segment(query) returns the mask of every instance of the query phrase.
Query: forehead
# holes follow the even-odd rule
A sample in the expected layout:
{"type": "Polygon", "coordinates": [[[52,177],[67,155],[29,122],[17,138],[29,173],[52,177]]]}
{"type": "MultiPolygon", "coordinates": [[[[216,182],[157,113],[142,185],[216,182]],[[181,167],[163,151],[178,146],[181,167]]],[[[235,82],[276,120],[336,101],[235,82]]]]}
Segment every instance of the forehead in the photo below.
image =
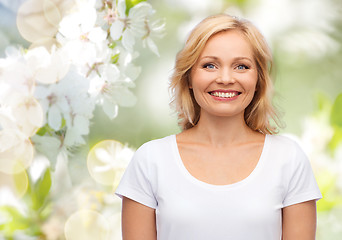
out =
{"type": "Polygon", "coordinates": [[[252,46],[245,36],[241,32],[237,30],[228,30],[226,31],[220,32],[210,37],[203,49],[200,57],[207,55],[223,56],[240,57],[247,57],[253,59],[253,51],[252,46]]]}

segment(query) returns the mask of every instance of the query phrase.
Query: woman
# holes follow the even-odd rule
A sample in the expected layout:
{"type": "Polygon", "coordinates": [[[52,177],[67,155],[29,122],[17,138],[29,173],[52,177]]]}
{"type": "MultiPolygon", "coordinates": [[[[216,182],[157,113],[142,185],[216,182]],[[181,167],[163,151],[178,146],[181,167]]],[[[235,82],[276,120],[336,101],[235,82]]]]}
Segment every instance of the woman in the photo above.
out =
{"type": "Polygon", "coordinates": [[[315,239],[316,223],[316,202],[321,196],[311,169],[310,163],[298,145],[291,140],[281,136],[275,136],[276,128],[270,125],[269,120],[278,121],[269,97],[272,90],[272,84],[269,73],[272,60],[271,54],[266,42],[259,32],[250,22],[225,15],[217,15],[205,19],[191,32],[184,47],[177,55],[174,73],[171,80],[171,89],[182,129],[181,133],[146,143],[138,149],[115,193],[123,198],[122,219],[123,240],[147,239],[176,240],[234,240],[315,239]]]}

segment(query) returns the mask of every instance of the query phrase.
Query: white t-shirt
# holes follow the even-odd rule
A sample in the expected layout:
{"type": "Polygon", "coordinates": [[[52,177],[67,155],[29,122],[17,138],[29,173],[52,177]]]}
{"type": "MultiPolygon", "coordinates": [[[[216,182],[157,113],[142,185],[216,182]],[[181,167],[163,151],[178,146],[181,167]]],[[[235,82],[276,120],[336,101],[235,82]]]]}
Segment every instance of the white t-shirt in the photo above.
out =
{"type": "Polygon", "coordinates": [[[281,239],[282,225],[281,209],[287,206],[314,199],[319,200],[322,196],[318,187],[309,162],[306,156],[298,145],[293,141],[283,136],[266,135],[263,151],[256,167],[248,177],[236,183],[228,185],[214,185],[203,182],[192,176],[184,166],[179,154],[175,135],[151,141],[144,144],[137,150],[124,175],[116,191],[117,196],[124,196],[152,208],[156,211],[157,240],[272,240],[281,239]]]}

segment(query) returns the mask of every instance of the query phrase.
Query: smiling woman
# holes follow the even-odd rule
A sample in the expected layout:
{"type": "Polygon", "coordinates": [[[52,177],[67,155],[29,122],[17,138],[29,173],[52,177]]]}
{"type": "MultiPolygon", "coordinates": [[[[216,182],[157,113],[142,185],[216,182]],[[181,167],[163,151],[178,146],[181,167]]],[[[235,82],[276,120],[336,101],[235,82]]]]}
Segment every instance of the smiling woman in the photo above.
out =
{"type": "Polygon", "coordinates": [[[123,198],[122,223],[124,240],[151,240],[155,239],[164,240],[253,239],[257,240],[292,239],[311,240],[315,239],[316,217],[316,201],[322,197],[319,190],[309,162],[302,150],[295,142],[285,137],[275,135],[276,127],[270,125],[269,120],[273,119],[277,124],[277,116],[271,104],[272,82],[270,77],[271,53],[262,35],[249,21],[235,18],[228,15],[215,15],[204,20],[191,32],[185,46],[177,55],[174,73],[171,80],[171,89],[182,132],[146,143],[138,149],[128,167],[115,194],[123,198]]]}
{"type": "Polygon", "coordinates": [[[252,50],[249,44],[242,34],[237,31],[225,31],[216,34],[209,39],[197,61],[191,69],[189,80],[189,87],[192,89],[196,103],[200,106],[202,120],[206,114],[212,114],[222,116],[239,116],[243,118],[245,108],[249,105],[253,98],[256,90],[257,78],[257,69],[252,50]],[[226,44],[228,42],[231,44],[226,44]]]}
{"type": "MultiPolygon", "coordinates": [[[[256,84],[256,91],[251,104],[249,104],[244,113],[244,118],[248,126],[254,130],[259,130],[263,132],[271,134],[277,132],[276,127],[269,124],[271,118],[276,126],[282,126],[281,122],[278,118],[277,114],[271,103],[271,99],[273,88],[273,84],[270,77],[270,73],[272,65],[272,57],[271,52],[264,38],[255,26],[248,21],[244,20],[240,20],[224,15],[211,17],[206,19],[191,32],[184,48],[178,53],[175,68],[170,87],[173,96],[172,103],[178,113],[179,123],[182,129],[188,129],[194,126],[198,122],[200,113],[200,109],[191,91],[188,91],[190,80],[190,71],[196,63],[203,59],[206,68],[216,68],[215,64],[211,63],[207,58],[218,61],[218,56],[207,56],[203,55],[204,48],[209,49],[208,43],[212,42],[212,38],[216,38],[216,34],[221,35],[225,32],[234,30],[234,34],[230,33],[230,35],[235,35],[235,47],[232,46],[233,42],[229,42],[230,50],[226,49],[227,51],[234,50],[236,56],[228,55],[232,58],[235,58],[235,68],[241,72],[256,72],[258,80],[256,84]]],[[[221,45],[227,45],[227,41],[221,39],[221,45]]],[[[217,47],[216,53],[221,53],[222,47],[217,47]]],[[[220,74],[225,73],[221,71],[220,74]]]]}

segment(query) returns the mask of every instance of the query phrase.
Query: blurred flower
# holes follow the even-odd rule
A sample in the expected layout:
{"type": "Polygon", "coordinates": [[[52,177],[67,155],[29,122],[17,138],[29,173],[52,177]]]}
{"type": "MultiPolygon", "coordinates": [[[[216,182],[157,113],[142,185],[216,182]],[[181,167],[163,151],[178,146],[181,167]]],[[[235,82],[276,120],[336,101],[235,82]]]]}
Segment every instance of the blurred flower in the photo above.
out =
{"type": "MultiPolygon", "coordinates": [[[[6,119],[17,124],[16,128],[23,132],[27,137],[31,137],[39,150],[56,159],[56,152],[51,149],[53,145],[60,151],[85,143],[83,137],[89,133],[89,126],[96,103],[100,105],[111,120],[117,116],[119,106],[129,107],[136,103],[136,98],[129,88],[135,87],[134,81],[140,73],[141,68],[133,64],[134,59],[140,54],[133,52],[134,38],[138,37],[143,40],[143,45],[148,46],[154,53],[158,54],[157,48],[151,37],[160,37],[165,26],[156,22],[150,23],[149,18],[154,12],[151,5],[145,2],[139,3],[131,8],[126,16],[126,4],[123,0],[106,2],[104,7],[97,10],[99,4],[92,0],[86,1],[76,1],[75,7],[59,21],[56,38],[60,45],[54,45],[49,49],[38,47],[26,50],[9,47],[6,51],[6,58],[0,60],[0,109],[3,113],[5,107],[11,116],[6,119]],[[105,12],[106,21],[99,25],[98,17],[105,12]],[[108,33],[104,30],[109,23],[110,27],[106,29],[108,33]],[[39,130],[38,136],[32,136],[39,130]],[[39,103],[34,99],[33,95],[38,99],[39,103]],[[44,141],[51,143],[49,147],[44,141]]],[[[50,4],[52,17],[57,12],[57,6],[50,4]]],[[[1,128],[14,127],[5,124],[4,119],[1,128]]]]}
{"type": "Polygon", "coordinates": [[[121,43],[128,51],[132,52],[135,42],[135,38],[141,38],[144,40],[144,44],[148,46],[154,53],[158,55],[158,51],[156,46],[150,36],[160,36],[164,28],[164,24],[158,24],[158,21],[151,24],[149,22],[149,17],[154,14],[154,11],[149,3],[143,2],[139,3],[133,7],[129,11],[128,16],[126,16],[126,4],[124,0],[118,0],[117,5],[113,5],[114,9],[110,9],[106,18],[109,24],[111,24],[110,29],[110,36],[114,41],[118,40],[122,37],[121,43]]]}
{"type": "Polygon", "coordinates": [[[89,128],[96,104],[100,105],[110,119],[117,117],[119,106],[127,107],[132,106],[138,101],[130,89],[135,87],[135,82],[142,69],[133,63],[140,54],[133,49],[137,38],[154,53],[158,55],[158,49],[152,38],[162,36],[164,24],[159,21],[151,22],[150,18],[154,12],[152,6],[145,2],[139,3],[131,2],[130,9],[126,16],[126,2],[122,0],[97,1],[92,0],[60,1],[28,0],[20,9],[17,20],[19,31],[25,38],[33,43],[29,49],[7,47],[5,58],[0,58],[0,171],[9,174],[23,173],[15,180],[20,181],[26,177],[27,183],[22,182],[19,196],[26,200],[21,202],[27,211],[22,215],[13,208],[0,208],[11,217],[4,220],[0,215],[0,222],[7,221],[6,236],[21,239],[35,238],[60,239],[65,237],[69,239],[120,239],[120,200],[112,197],[112,191],[117,185],[134,151],[116,141],[108,141],[105,145],[97,144],[93,150],[94,156],[88,157],[89,173],[95,180],[103,185],[94,185],[93,179],[85,179],[82,174],[75,176],[69,174],[69,158],[77,159],[75,148],[86,143],[85,136],[89,135],[89,128]],[[37,163],[42,159],[49,164],[43,166],[37,163]],[[107,188],[111,188],[110,193],[99,188],[107,188]],[[22,227],[16,223],[26,221],[22,227]],[[74,180],[79,177],[81,184],[74,180]]]}
{"type": "Polygon", "coordinates": [[[146,23],[145,27],[147,28],[147,32],[143,37],[143,46],[146,47],[146,46],[154,53],[158,56],[159,56],[159,53],[158,48],[154,42],[152,38],[156,38],[154,37],[160,38],[164,36],[165,23],[160,21],[156,21],[149,24],[146,23]]]}
{"type": "Polygon", "coordinates": [[[64,219],[59,219],[58,217],[54,216],[53,216],[48,219],[42,225],[41,230],[44,234],[48,240],[56,240],[60,239],[60,237],[64,235],[64,219]]]}
{"type": "Polygon", "coordinates": [[[109,238],[109,234],[110,228],[108,220],[102,215],[98,212],[90,210],[80,210],[71,215],[67,221],[65,225],[65,235],[67,239],[74,240],[80,239],[89,240],[97,239],[100,240],[104,240],[109,238]]]}
{"type": "Polygon", "coordinates": [[[111,120],[116,117],[118,113],[118,104],[113,98],[115,93],[108,91],[111,86],[115,86],[116,82],[120,79],[120,72],[116,65],[110,64],[104,64],[97,67],[100,74],[93,74],[90,84],[89,93],[94,96],[99,104],[102,105],[104,111],[111,120]]]}
{"type": "Polygon", "coordinates": [[[19,131],[27,138],[33,136],[36,132],[43,124],[43,110],[39,102],[32,96],[23,96],[13,91],[8,93],[9,95],[6,100],[0,101],[0,126],[5,129],[15,129],[19,131]]]}
{"type": "Polygon", "coordinates": [[[26,168],[31,164],[33,157],[33,147],[29,139],[42,125],[43,121],[43,111],[38,101],[31,96],[22,95],[15,91],[10,91],[12,88],[5,88],[4,96],[0,98],[0,171],[9,174],[14,174],[19,172],[26,168]]]}
{"type": "Polygon", "coordinates": [[[333,22],[337,20],[340,14],[339,9],[333,1],[309,0],[296,1],[282,0],[275,1],[269,0],[263,0],[257,6],[251,6],[247,12],[248,18],[260,28],[267,39],[271,42],[278,42],[277,47],[282,48],[291,54],[304,54],[310,57],[318,58],[326,54],[335,53],[342,45],[332,37],[331,33],[335,31],[333,22]]]}
{"type": "Polygon", "coordinates": [[[57,82],[65,76],[69,69],[69,62],[67,61],[65,51],[64,52],[56,48],[56,46],[53,46],[50,54],[45,47],[39,47],[28,50],[25,56],[27,62],[28,68],[34,70],[34,79],[38,82],[44,84],[51,84],[57,82]]]}
{"type": "Polygon", "coordinates": [[[101,27],[95,26],[97,15],[96,10],[93,6],[86,4],[85,6],[80,8],[78,11],[64,17],[60,23],[59,28],[59,32],[57,35],[57,40],[63,47],[67,53],[72,63],[78,66],[88,65],[91,66],[99,59],[103,60],[101,56],[103,52],[107,47],[107,41],[106,43],[107,34],[101,27]]]}
{"type": "Polygon", "coordinates": [[[6,48],[6,58],[0,60],[0,83],[6,86],[7,90],[6,97],[0,96],[4,99],[9,95],[11,91],[15,91],[21,94],[21,95],[28,96],[33,94],[35,87],[34,70],[29,67],[25,58],[24,57],[23,50],[18,49],[13,47],[6,48]]]}
{"type": "Polygon", "coordinates": [[[45,111],[47,115],[47,122],[51,128],[57,131],[62,127],[62,119],[63,115],[67,116],[70,111],[70,108],[64,91],[67,90],[62,87],[66,87],[60,84],[53,84],[55,85],[50,85],[46,87],[42,86],[38,86],[35,94],[42,104],[45,111]]]}
{"type": "Polygon", "coordinates": [[[36,90],[36,96],[42,103],[46,112],[48,125],[55,131],[61,130],[65,125],[67,128],[65,138],[63,144],[70,146],[76,144],[76,145],[85,143],[81,135],[87,135],[89,132],[89,119],[93,117],[92,113],[94,109],[94,101],[89,96],[87,92],[89,87],[89,81],[85,78],[77,73],[75,69],[71,69],[65,77],[56,84],[50,85],[46,87],[42,86],[38,86],[36,90]]]}
{"type": "Polygon", "coordinates": [[[33,147],[29,139],[25,136],[19,131],[15,129],[5,129],[0,131],[0,171],[9,174],[14,174],[18,172],[22,171],[23,168],[27,168],[31,164],[33,157],[33,147]]]}
{"type": "Polygon", "coordinates": [[[35,149],[39,152],[45,155],[51,162],[52,168],[55,165],[58,154],[62,152],[66,151],[65,145],[64,147],[61,142],[61,138],[56,136],[41,136],[37,134],[30,138],[33,141],[35,149]]]}

